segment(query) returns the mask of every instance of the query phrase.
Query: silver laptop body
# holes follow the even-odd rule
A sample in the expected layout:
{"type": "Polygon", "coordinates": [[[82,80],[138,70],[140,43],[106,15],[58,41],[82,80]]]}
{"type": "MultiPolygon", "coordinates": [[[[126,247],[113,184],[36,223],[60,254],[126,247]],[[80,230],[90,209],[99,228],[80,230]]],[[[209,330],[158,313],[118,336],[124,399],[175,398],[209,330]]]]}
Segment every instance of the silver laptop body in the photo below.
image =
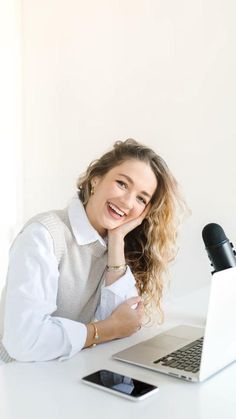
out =
{"type": "Polygon", "coordinates": [[[113,355],[115,359],[147,368],[192,382],[203,381],[220,370],[236,360],[236,267],[224,270],[216,273],[212,276],[206,324],[205,329],[191,326],[181,325],[168,330],[152,338],[135,345],[113,355]],[[197,345],[198,361],[194,360],[195,342],[197,345]],[[183,361],[181,361],[184,353],[185,360],[183,369],[183,361]]]}

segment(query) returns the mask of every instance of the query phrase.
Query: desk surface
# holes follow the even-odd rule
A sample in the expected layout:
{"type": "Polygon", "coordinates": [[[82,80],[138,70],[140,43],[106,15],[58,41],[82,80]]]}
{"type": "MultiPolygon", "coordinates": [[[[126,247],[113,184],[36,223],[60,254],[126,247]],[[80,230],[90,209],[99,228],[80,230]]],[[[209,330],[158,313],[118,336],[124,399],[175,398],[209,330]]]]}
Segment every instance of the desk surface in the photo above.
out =
{"type": "Polygon", "coordinates": [[[166,306],[166,320],[163,326],[154,326],[142,328],[138,333],[128,338],[99,345],[95,348],[89,348],[82,351],[68,361],[60,362],[54,361],[42,363],[22,363],[16,362],[0,366],[0,415],[1,419],[58,419],[101,418],[123,419],[128,418],[142,419],[148,415],[148,419],[161,419],[165,418],[184,419],[224,419],[236,419],[236,384],[236,362],[201,384],[197,384],[186,382],[149,370],[120,362],[111,358],[112,354],[129,346],[152,336],[168,328],[178,324],[204,325],[207,302],[207,290],[200,290],[194,294],[176,301],[172,299],[166,306]],[[160,389],[158,394],[140,402],[133,402],[87,386],[79,381],[81,377],[98,369],[110,369],[110,370],[158,385],[160,389]]]}

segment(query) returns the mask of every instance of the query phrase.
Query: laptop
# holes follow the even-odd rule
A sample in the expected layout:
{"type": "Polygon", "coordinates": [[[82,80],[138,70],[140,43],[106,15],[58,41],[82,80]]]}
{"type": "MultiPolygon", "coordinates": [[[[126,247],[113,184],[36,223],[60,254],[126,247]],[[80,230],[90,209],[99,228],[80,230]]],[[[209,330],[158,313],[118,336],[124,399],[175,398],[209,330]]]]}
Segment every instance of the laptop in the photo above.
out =
{"type": "Polygon", "coordinates": [[[113,355],[115,359],[143,367],[188,381],[195,382],[201,382],[213,375],[236,360],[236,267],[214,273],[211,279],[210,292],[205,328],[195,327],[187,325],[183,325],[177,326],[157,335],[152,338],[130,347],[113,355]]]}

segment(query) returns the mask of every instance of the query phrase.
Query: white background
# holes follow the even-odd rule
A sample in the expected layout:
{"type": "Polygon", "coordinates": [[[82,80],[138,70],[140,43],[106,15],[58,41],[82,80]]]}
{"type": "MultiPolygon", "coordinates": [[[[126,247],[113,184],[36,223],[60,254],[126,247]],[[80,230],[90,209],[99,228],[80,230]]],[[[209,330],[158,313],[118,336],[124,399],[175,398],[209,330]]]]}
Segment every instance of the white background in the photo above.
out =
{"type": "Polygon", "coordinates": [[[22,186],[22,173],[23,169],[22,148],[22,52],[21,35],[22,31],[21,22],[21,4],[16,0],[0,0],[0,291],[3,285],[6,275],[9,245],[22,222],[22,203],[23,199],[22,186]]]}
{"type": "MultiPolygon", "coordinates": [[[[23,140],[22,153],[22,223],[37,212],[65,206],[75,190],[76,177],[87,168],[89,162],[109,149],[115,140],[132,137],[150,146],[165,159],[181,185],[192,214],[182,227],[179,254],[172,268],[172,289],[175,295],[187,294],[205,285],[209,280],[211,270],[201,237],[202,228],[209,222],[216,222],[222,225],[230,240],[236,244],[235,151],[236,121],[236,28],[235,23],[236,5],[234,0],[116,0],[85,1],[77,0],[24,0],[20,2],[9,0],[17,8],[21,5],[22,67],[23,140]]],[[[13,126],[18,117],[15,110],[12,115],[13,126]]],[[[5,57],[6,68],[11,68],[5,57]]]]}

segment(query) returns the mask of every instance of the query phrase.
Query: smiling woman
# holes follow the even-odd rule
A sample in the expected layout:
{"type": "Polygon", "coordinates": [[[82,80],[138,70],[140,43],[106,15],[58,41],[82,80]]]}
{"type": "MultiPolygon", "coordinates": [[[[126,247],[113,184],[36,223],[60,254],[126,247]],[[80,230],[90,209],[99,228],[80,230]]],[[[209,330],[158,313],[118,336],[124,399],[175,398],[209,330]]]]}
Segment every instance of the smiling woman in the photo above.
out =
{"type": "Polygon", "coordinates": [[[163,290],[164,274],[170,261],[174,259],[179,210],[184,208],[184,202],[179,193],[177,183],[162,158],[149,148],[138,143],[134,139],[116,142],[113,149],[91,164],[77,182],[78,192],[66,209],[49,212],[37,215],[26,224],[13,243],[10,253],[7,283],[1,303],[4,321],[0,331],[0,354],[4,360],[40,361],[69,358],[82,349],[106,341],[131,335],[141,328],[144,313],[153,305],[161,312],[161,299],[163,290]]]}
{"type": "MultiPolygon", "coordinates": [[[[164,278],[169,262],[174,259],[176,252],[176,245],[177,233],[181,217],[187,210],[185,202],[179,191],[178,184],[164,160],[149,148],[131,139],[124,141],[117,141],[112,150],[90,164],[86,172],[78,180],[77,184],[79,196],[85,206],[91,222],[100,230],[100,234],[107,234],[108,242],[113,244],[108,247],[108,262],[117,264],[126,261],[135,277],[136,285],[147,313],[151,314],[151,310],[156,306],[162,318],[161,301],[163,290],[164,278]]],[[[113,272],[113,277],[110,281],[117,278],[113,272]]]]}

